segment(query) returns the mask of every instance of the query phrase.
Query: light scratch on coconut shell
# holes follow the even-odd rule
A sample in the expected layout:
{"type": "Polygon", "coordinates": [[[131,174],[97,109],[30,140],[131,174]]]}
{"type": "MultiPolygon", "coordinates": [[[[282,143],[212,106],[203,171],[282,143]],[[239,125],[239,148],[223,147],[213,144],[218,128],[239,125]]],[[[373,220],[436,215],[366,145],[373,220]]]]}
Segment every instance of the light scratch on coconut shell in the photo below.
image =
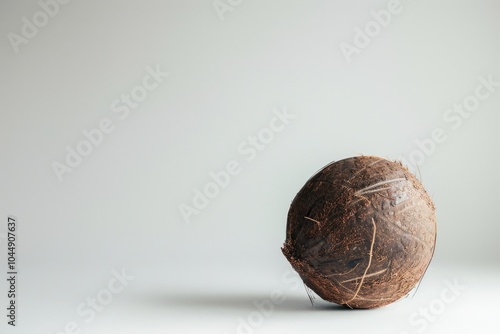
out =
{"type": "Polygon", "coordinates": [[[400,214],[406,211],[414,208],[420,205],[421,205],[421,201],[420,201],[416,204],[414,204],[406,207],[398,211],[399,215],[400,214]]]}
{"type": "Polygon", "coordinates": [[[369,253],[369,259],[367,267],[356,290],[354,295],[351,299],[344,303],[345,304],[349,306],[348,303],[355,299],[359,292],[362,286],[367,273],[371,265],[373,254],[373,248],[375,240],[376,230],[376,225],[374,219],[372,218],[373,229],[373,233],[372,240],[369,253]]]}
{"type": "MultiPolygon", "coordinates": [[[[371,194],[375,194],[380,192],[386,190],[392,189],[392,187],[384,187],[373,189],[375,187],[380,185],[384,185],[384,184],[406,180],[405,178],[400,178],[396,179],[379,182],[373,185],[364,188],[355,192],[354,196],[358,198],[358,199],[349,203],[349,206],[353,205],[362,200],[369,202],[367,203],[372,203],[367,198],[362,195],[371,194]]],[[[389,198],[381,195],[381,194],[377,194],[379,195],[386,198],[391,199],[389,198]]]]}
{"type": "Polygon", "coordinates": [[[312,221],[316,223],[319,230],[321,230],[321,224],[320,222],[309,217],[305,217],[307,216],[303,217],[308,220],[312,221]]]}
{"type": "Polygon", "coordinates": [[[397,178],[393,179],[379,182],[376,183],[359,190],[355,193],[360,194],[366,193],[364,192],[367,190],[369,190],[381,185],[389,184],[390,183],[402,181],[406,180],[406,178],[397,178]]]}
{"type": "MultiPolygon", "coordinates": [[[[387,268],[384,269],[377,272],[365,275],[364,278],[366,278],[376,276],[385,272],[386,270],[387,272],[387,268]]],[[[356,277],[346,280],[339,282],[341,283],[345,283],[357,280],[363,277],[356,277]]]]}
{"type": "Polygon", "coordinates": [[[382,188],[378,188],[365,191],[364,191],[360,193],[355,195],[357,196],[373,193],[381,192],[381,191],[390,189],[393,187],[384,187],[382,188]]]}
{"type": "Polygon", "coordinates": [[[352,269],[347,272],[343,273],[336,273],[328,275],[325,275],[325,277],[339,276],[343,276],[346,275],[355,270],[360,263],[357,263],[352,269]]]}

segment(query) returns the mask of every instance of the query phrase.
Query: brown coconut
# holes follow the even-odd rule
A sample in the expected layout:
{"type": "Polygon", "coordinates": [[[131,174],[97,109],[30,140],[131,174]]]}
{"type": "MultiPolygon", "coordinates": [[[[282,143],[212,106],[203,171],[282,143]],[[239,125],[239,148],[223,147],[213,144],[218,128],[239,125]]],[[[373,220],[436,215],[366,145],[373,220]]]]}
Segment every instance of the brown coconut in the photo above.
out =
{"type": "Polygon", "coordinates": [[[436,240],[436,217],[433,202],[422,185],[411,172],[400,163],[373,156],[359,156],[345,159],[328,165],[308,180],[293,200],[288,215],[286,238],[282,251],[307,286],[323,299],[352,308],[375,308],[389,304],[407,295],[422,278],[432,258],[436,240]]]}

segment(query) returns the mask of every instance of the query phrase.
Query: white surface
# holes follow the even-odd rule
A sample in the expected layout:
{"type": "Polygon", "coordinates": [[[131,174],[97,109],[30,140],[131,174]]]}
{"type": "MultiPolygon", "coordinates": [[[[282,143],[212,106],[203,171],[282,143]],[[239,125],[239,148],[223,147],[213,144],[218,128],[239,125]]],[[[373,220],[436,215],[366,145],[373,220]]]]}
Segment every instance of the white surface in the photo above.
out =
{"type": "MultiPolygon", "coordinates": [[[[500,88],[495,86],[468,117],[447,111],[476,93],[482,77],[500,81],[499,3],[495,1],[401,1],[402,11],[348,62],[339,45],[354,42],[356,26],[363,28],[375,19],[370,12],[388,9],[388,1],[233,1],[235,8],[220,19],[211,1],[149,1],[72,1],[60,8],[16,53],[9,40],[9,33],[23,34],[23,16],[30,20],[42,9],[36,1],[3,1],[0,5],[0,117],[0,233],[5,233],[7,215],[19,218],[19,328],[9,329],[2,314],[1,333],[57,333],[70,321],[83,322],[74,309],[109,285],[113,270],[124,269],[136,278],[90,323],[82,327],[83,333],[172,332],[236,333],[237,319],[253,312],[252,302],[267,298],[276,287],[284,290],[288,299],[254,332],[359,332],[362,328],[384,333],[419,332],[408,320],[412,313],[440,296],[445,279],[462,281],[469,287],[424,332],[476,329],[474,323],[498,325],[496,305],[500,249],[498,219],[499,158],[500,88]],[[447,139],[429,150],[419,168],[422,181],[436,203],[438,219],[438,242],[432,269],[414,298],[379,310],[348,312],[322,306],[311,308],[302,287],[293,292],[280,277],[290,268],[279,250],[285,236],[286,215],[292,198],[310,176],[328,162],[359,154],[408,159],[421,150],[415,141],[427,142],[439,128],[447,139]],[[178,208],[192,204],[194,192],[212,181],[209,173],[224,170],[232,160],[242,169],[187,225],[178,208]],[[109,119],[114,127],[81,163],[59,181],[51,165],[65,162],[66,146],[75,149],[85,138],[81,131],[98,128],[103,119],[109,119]],[[251,138],[273,125],[277,110],[294,115],[254,157],[249,151],[251,138]],[[124,115],[123,95],[139,91],[154,70],[167,73],[139,104],[124,115]]],[[[0,268],[5,268],[5,245],[0,234],[0,268]]],[[[1,303],[7,302],[5,280],[0,283],[1,303]]],[[[480,94],[489,92],[483,84],[480,94]]]]}
{"type": "Polygon", "coordinates": [[[310,302],[303,285],[298,283],[298,278],[285,263],[272,268],[268,266],[239,268],[201,266],[177,272],[175,267],[154,269],[150,266],[130,267],[126,273],[135,276],[123,292],[117,295],[90,323],[86,323],[88,316],[79,315],[76,310],[79,305],[86,302],[87,297],[95,297],[106,287],[111,274],[91,275],[92,270],[57,271],[57,276],[44,270],[26,271],[22,282],[23,294],[19,329],[24,333],[48,333],[63,329],[69,322],[74,321],[84,333],[162,333],[176,331],[191,333],[329,333],[333,332],[354,333],[365,331],[372,333],[437,333],[450,332],[469,333],[481,328],[496,328],[500,323],[497,301],[500,296],[497,286],[500,275],[500,270],[489,270],[479,267],[447,266],[433,265],[417,291],[405,299],[383,308],[371,310],[350,310],[323,301],[316,296],[314,307],[310,302]],[[272,305],[272,310],[264,314],[254,303],[272,305]],[[273,293],[282,293],[281,304],[270,303],[273,293]],[[241,328],[241,321],[255,325],[241,328]],[[449,285],[458,286],[456,290],[450,289],[449,285]]]}

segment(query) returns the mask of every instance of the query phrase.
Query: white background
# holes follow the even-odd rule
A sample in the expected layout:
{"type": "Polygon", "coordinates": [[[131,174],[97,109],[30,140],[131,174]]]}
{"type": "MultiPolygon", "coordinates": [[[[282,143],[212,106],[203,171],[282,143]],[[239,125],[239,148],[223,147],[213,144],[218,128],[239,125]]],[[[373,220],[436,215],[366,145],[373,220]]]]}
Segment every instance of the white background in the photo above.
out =
{"type": "MultiPolygon", "coordinates": [[[[374,23],[373,11],[387,10],[388,1],[232,1],[231,9],[219,14],[211,1],[74,1],[51,8],[53,15],[23,43],[14,46],[12,34],[23,37],[23,17],[32,24],[43,8],[35,1],[3,1],[0,5],[0,89],[1,105],[0,138],[0,249],[1,269],[6,272],[6,225],[8,214],[19,220],[18,261],[18,327],[8,327],[5,306],[0,314],[2,333],[60,333],[73,321],[82,333],[273,333],[332,332],[429,333],[500,326],[497,313],[499,266],[498,221],[500,86],[459,124],[444,120],[447,110],[475,93],[481,77],[500,81],[499,3],[495,1],[400,1],[400,11],[358,53],[345,57],[340,43],[354,44],[356,31],[374,23]],[[435,259],[415,296],[376,311],[347,311],[318,301],[312,308],[303,286],[299,285],[280,249],[285,237],[286,216],[291,200],[309,177],[326,163],[360,154],[381,156],[392,160],[422,156],[419,176],[436,203],[438,223],[438,240],[435,259]],[[194,192],[212,181],[209,174],[223,170],[232,159],[238,162],[242,171],[187,223],[179,210],[181,204],[192,205],[194,192]],[[81,163],[58,179],[53,168],[54,161],[65,164],[67,146],[74,149],[85,138],[81,131],[95,129],[107,117],[114,127],[81,163]],[[112,110],[112,103],[142,85],[148,67],[170,73],[123,119],[112,110]],[[250,161],[238,148],[269,125],[276,109],[296,116],[250,161]],[[105,295],[114,270],[135,277],[90,321],[75,310],[89,298],[105,295]],[[254,302],[261,303],[279,289],[285,300],[267,314],[258,313],[254,302]],[[427,142],[438,127],[447,138],[424,154],[416,142],[427,142]],[[446,281],[464,286],[451,302],[442,302],[443,294],[451,296],[446,281]],[[254,326],[241,327],[241,319],[248,324],[254,316],[254,326]],[[421,314],[430,307],[432,320],[421,314]]],[[[0,283],[2,305],[7,305],[7,281],[0,283]]]]}

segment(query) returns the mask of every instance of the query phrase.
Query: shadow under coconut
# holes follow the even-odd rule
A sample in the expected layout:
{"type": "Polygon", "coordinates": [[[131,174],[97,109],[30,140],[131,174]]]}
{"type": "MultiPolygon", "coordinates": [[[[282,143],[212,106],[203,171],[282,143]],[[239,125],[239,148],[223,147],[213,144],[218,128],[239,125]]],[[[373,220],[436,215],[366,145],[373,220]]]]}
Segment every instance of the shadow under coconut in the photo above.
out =
{"type": "MultiPolygon", "coordinates": [[[[166,294],[146,293],[138,295],[134,299],[138,302],[152,306],[183,308],[191,310],[217,309],[222,310],[239,310],[251,312],[256,309],[255,303],[263,303],[265,300],[271,302],[269,294],[243,294],[217,293],[203,293],[182,294],[178,293],[166,294]]],[[[303,298],[292,296],[283,295],[284,301],[279,304],[273,304],[275,312],[293,312],[298,311],[300,312],[309,311],[313,312],[318,311],[353,311],[343,306],[328,302],[315,300],[313,306],[307,296],[303,298]]]]}

